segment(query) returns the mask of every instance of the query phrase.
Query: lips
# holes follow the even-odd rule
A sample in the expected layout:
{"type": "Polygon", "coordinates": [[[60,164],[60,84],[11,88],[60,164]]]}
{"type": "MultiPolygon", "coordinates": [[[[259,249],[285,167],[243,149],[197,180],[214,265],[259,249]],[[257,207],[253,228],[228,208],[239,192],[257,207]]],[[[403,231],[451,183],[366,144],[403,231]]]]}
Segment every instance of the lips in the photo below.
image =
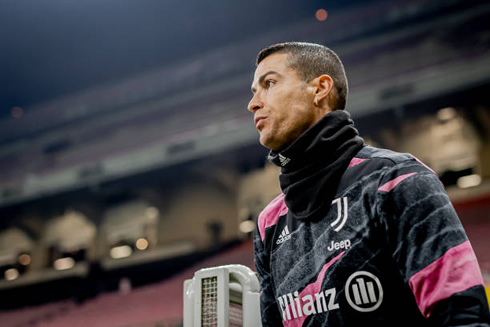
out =
{"type": "Polygon", "coordinates": [[[254,123],[257,130],[259,127],[260,123],[266,119],[267,119],[267,117],[261,116],[257,117],[254,118],[254,123]]]}

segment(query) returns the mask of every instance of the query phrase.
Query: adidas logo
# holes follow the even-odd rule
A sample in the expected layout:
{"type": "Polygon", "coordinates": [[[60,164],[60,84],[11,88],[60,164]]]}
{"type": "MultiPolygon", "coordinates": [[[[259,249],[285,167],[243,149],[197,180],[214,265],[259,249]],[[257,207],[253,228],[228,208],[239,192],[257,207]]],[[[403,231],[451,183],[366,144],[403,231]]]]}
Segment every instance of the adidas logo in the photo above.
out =
{"type": "Polygon", "coordinates": [[[282,232],[277,241],[276,244],[281,244],[286,241],[290,239],[291,237],[287,226],[286,225],[282,232]]]}
{"type": "Polygon", "coordinates": [[[280,154],[279,155],[279,160],[282,167],[283,165],[283,167],[287,165],[291,160],[291,159],[284,156],[280,154]]]}

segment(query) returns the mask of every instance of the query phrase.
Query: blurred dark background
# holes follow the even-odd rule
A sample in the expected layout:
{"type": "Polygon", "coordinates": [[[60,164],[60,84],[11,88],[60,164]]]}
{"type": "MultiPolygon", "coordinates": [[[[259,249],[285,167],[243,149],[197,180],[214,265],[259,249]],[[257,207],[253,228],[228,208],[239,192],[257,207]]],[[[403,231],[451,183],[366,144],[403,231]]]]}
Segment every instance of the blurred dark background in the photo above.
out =
{"type": "Polygon", "coordinates": [[[487,1],[423,0],[367,1],[224,1],[126,0],[84,1],[49,0],[43,1],[1,1],[0,8],[0,318],[4,326],[179,326],[182,322],[182,282],[198,268],[238,262],[253,267],[251,235],[257,214],[279,191],[276,168],[265,162],[267,151],[259,145],[251,114],[246,111],[257,51],[273,43],[296,40],[323,43],[338,53],[344,63],[351,87],[347,107],[367,143],[415,155],[438,172],[474,246],[487,286],[490,282],[490,97],[490,5],[487,1]]]}

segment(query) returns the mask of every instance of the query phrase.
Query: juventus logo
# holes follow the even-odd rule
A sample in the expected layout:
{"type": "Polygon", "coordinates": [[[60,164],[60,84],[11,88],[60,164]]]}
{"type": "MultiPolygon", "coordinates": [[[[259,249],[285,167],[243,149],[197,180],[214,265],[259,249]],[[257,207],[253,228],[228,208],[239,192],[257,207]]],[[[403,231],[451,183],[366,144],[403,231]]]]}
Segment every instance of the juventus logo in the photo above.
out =
{"type": "Polygon", "coordinates": [[[332,205],[335,204],[337,205],[337,216],[336,220],[331,223],[331,227],[338,226],[333,229],[337,232],[342,229],[342,228],[346,222],[348,217],[348,204],[347,197],[341,197],[343,198],[334,199],[336,200],[332,201],[332,205]]]}
{"type": "Polygon", "coordinates": [[[347,301],[351,307],[360,312],[370,312],[376,310],[381,305],[383,298],[383,290],[379,279],[371,273],[364,271],[358,271],[351,275],[347,280],[345,288],[347,301]]]}

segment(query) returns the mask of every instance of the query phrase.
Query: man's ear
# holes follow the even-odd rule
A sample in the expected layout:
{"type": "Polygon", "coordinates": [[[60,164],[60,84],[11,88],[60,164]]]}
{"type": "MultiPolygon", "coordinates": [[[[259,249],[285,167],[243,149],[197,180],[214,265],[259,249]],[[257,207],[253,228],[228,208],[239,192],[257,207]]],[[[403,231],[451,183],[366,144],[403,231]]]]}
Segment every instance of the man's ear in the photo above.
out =
{"type": "Polygon", "coordinates": [[[311,82],[315,83],[312,85],[315,86],[315,95],[314,102],[316,106],[322,106],[326,104],[330,107],[332,101],[329,99],[333,99],[334,96],[333,91],[333,87],[334,83],[332,78],[328,75],[324,74],[316,78],[311,82]]]}

